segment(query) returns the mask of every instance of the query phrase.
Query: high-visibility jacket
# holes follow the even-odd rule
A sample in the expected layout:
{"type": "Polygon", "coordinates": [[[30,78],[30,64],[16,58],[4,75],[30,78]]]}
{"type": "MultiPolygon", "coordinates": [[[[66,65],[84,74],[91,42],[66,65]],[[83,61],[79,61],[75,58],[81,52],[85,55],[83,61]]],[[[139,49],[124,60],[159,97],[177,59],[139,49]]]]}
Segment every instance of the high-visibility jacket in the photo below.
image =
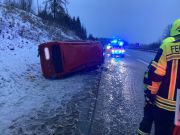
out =
{"type": "Polygon", "coordinates": [[[155,58],[151,63],[149,67],[148,73],[145,80],[146,88],[145,92],[150,99],[153,99],[154,104],[158,107],[169,111],[175,111],[176,101],[176,97],[177,89],[180,88],[180,39],[176,39],[172,37],[168,37],[170,38],[164,40],[164,41],[160,47],[155,58]]]}

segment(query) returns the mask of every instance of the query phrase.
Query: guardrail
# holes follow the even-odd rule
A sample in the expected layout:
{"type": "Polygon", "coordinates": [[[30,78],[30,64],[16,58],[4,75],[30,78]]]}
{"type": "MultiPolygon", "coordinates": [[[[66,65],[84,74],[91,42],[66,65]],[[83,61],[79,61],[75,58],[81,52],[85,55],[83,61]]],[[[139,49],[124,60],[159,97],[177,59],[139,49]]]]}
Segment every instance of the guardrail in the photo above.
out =
{"type": "Polygon", "coordinates": [[[158,50],[157,49],[155,50],[146,49],[142,48],[128,48],[126,49],[131,49],[135,50],[144,51],[150,52],[157,53],[158,50]]]}

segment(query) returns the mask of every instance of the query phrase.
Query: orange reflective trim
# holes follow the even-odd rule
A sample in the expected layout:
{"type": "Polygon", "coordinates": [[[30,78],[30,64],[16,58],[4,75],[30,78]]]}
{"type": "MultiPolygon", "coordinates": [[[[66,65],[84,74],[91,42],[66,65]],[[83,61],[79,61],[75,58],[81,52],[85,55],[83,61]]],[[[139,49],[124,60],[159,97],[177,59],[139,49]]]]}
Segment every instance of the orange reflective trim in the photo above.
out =
{"type": "Polygon", "coordinates": [[[176,85],[177,76],[178,66],[178,60],[173,60],[171,72],[171,77],[169,89],[168,99],[173,100],[174,98],[175,89],[176,85]]]}
{"type": "Polygon", "coordinates": [[[163,67],[153,62],[151,65],[156,68],[156,69],[155,73],[157,70],[157,74],[160,75],[164,75],[166,72],[164,68],[161,68],[163,67]]]}
{"type": "Polygon", "coordinates": [[[175,54],[172,53],[165,56],[169,57],[174,56],[179,56],[180,54],[178,53],[173,53],[175,54]]]}
{"type": "Polygon", "coordinates": [[[152,86],[148,86],[148,89],[152,91],[157,91],[159,89],[156,87],[152,86]]]}
{"type": "Polygon", "coordinates": [[[153,60],[152,65],[155,66],[157,68],[162,70],[165,71],[165,68],[156,62],[154,61],[153,60]]]}
{"type": "Polygon", "coordinates": [[[158,63],[154,61],[152,63],[154,64],[159,68],[165,71],[166,70],[163,66],[158,63]]]}
{"type": "Polygon", "coordinates": [[[167,61],[175,60],[176,59],[180,59],[180,54],[172,54],[168,56],[167,57],[167,61]]]}
{"type": "Polygon", "coordinates": [[[152,82],[152,85],[148,85],[148,88],[151,92],[151,94],[156,94],[159,89],[159,88],[161,84],[161,82],[152,82]]]}
{"type": "Polygon", "coordinates": [[[175,111],[176,107],[175,106],[173,107],[174,106],[169,106],[161,103],[157,101],[155,101],[155,105],[160,108],[170,111],[175,111]]]}
{"type": "Polygon", "coordinates": [[[167,104],[172,106],[176,106],[176,101],[166,99],[157,95],[156,98],[156,100],[162,103],[167,104]]]}

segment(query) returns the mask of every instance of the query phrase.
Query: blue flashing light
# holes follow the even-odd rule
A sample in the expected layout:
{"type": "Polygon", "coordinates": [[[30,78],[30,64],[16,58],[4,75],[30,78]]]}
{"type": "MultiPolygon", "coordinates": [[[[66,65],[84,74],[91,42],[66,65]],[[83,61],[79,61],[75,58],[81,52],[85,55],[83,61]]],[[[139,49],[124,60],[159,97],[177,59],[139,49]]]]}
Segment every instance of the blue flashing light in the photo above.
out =
{"type": "Polygon", "coordinates": [[[118,40],[114,39],[116,40],[113,40],[110,42],[115,44],[119,41],[118,40]]]}
{"type": "Polygon", "coordinates": [[[119,43],[120,46],[123,46],[124,44],[123,40],[122,42],[121,40],[119,43]]]}

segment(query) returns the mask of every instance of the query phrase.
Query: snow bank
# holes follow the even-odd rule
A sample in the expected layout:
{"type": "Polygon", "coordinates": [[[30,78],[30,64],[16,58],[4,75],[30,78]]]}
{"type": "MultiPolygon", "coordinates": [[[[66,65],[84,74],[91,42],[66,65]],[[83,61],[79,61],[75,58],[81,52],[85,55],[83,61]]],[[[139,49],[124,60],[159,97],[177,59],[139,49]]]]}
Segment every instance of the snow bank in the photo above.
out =
{"type": "MultiPolygon", "coordinates": [[[[39,59],[37,56],[38,52],[37,50],[40,43],[52,40],[52,36],[50,36],[49,31],[46,31],[47,26],[44,25],[40,19],[33,15],[28,15],[23,11],[19,11],[16,9],[8,9],[3,7],[5,6],[0,6],[0,109],[0,133],[4,135],[11,134],[10,129],[11,124],[14,120],[19,119],[24,116],[30,115],[34,111],[36,111],[42,108],[49,110],[53,108],[58,108],[62,105],[62,101],[65,102],[69,100],[73,95],[83,90],[84,84],[85,86],[84,80],[88,80],[88,76],[82,75],[76,75],[72,77],[60,80],[56,80],[52,81],[44,79],[44,78],[41,74],[39,59]]],[[[75,38],[71,36],[62,32],[62,37],[67,38],[75,38]]],[[[60,32],[60,29],[56,30],[60,32]]]]}

